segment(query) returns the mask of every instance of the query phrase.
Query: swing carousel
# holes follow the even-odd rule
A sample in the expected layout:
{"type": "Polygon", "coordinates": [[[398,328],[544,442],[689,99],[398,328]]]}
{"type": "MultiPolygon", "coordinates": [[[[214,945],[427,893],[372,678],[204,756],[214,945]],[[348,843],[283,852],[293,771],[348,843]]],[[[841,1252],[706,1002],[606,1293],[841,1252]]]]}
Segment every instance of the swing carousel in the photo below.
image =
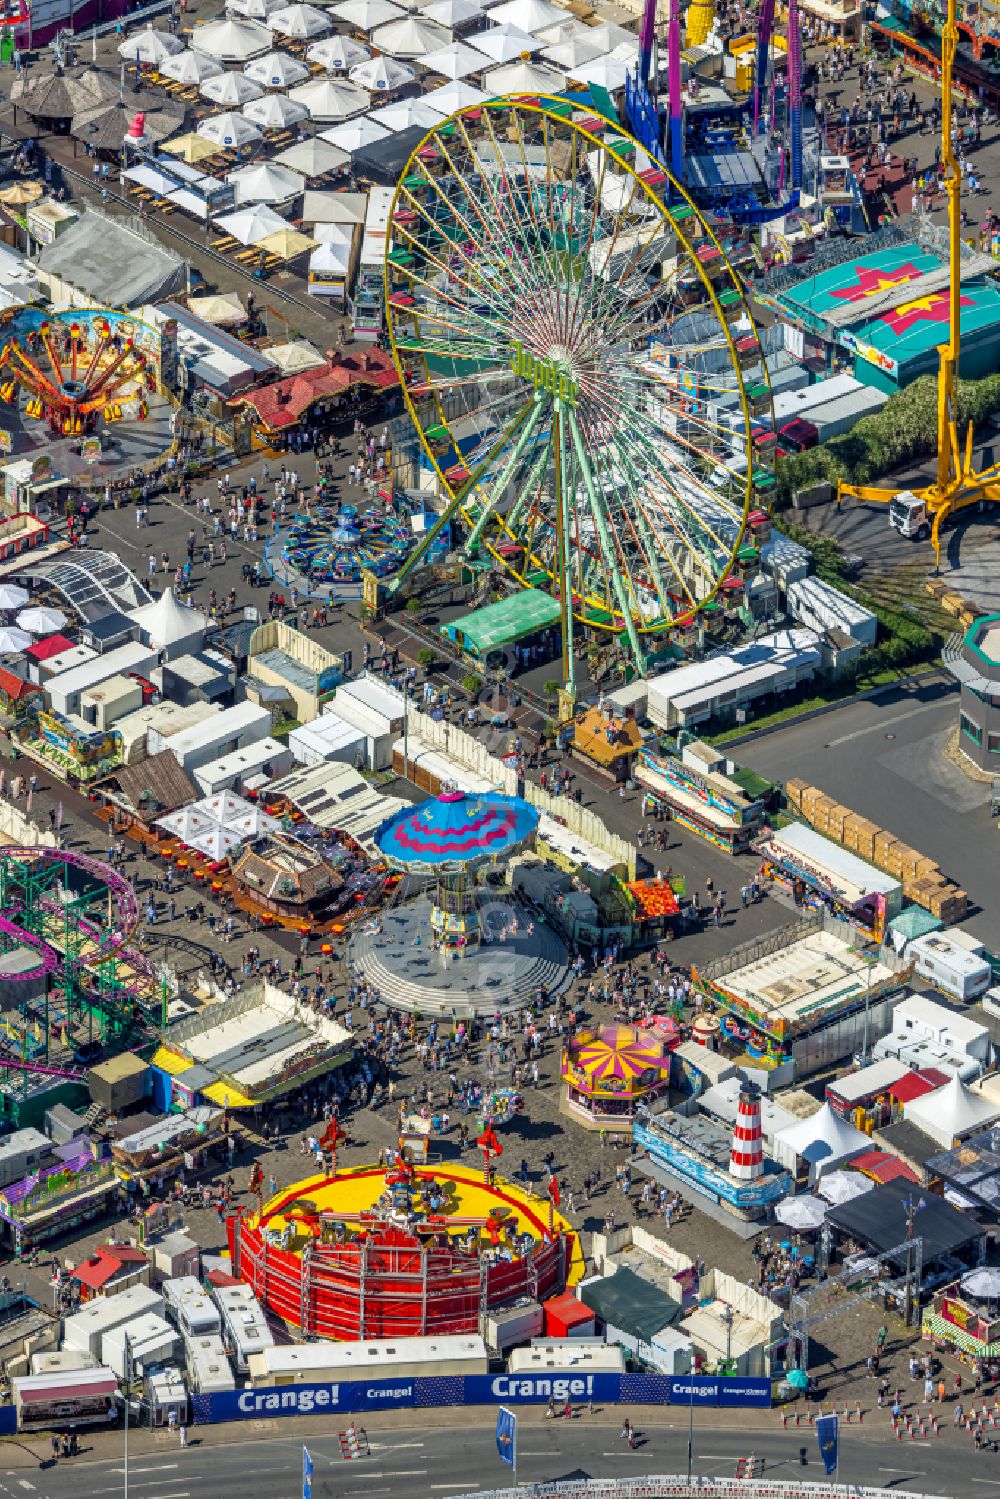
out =
{"type": "Polygon", "coordinates": [[[527,1005],[540,990],[555,996],[570,984],[571,975],[564,941],[543,918],[497,887],[492,875],[505,871],[511,858],[532,844],[539,819],[536,810],[524,799],[499,794],[449,791],[416,807],[406,807],[375,831],[375,844],[386,863],[405,877],[397,887],[401,899],[353,935],[348,951],[351,963],[393,1008],[458,1018],[493,1014],[527,1005]]]}

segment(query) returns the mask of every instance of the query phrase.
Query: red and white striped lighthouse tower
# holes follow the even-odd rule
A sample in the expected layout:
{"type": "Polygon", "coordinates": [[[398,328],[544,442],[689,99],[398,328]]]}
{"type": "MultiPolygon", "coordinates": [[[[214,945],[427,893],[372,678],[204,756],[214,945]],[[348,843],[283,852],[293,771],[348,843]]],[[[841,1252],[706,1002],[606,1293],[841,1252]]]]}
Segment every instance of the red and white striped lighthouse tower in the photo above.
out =
{"type": "Polygon", "coordinates": [[[760,1089],[755,1083],[744,1081],[740,1090],[729,1172],[732,1177],[741,1180],[752,1180],[764,1173],[761,1117],[761,1098],[760,1089]]]}

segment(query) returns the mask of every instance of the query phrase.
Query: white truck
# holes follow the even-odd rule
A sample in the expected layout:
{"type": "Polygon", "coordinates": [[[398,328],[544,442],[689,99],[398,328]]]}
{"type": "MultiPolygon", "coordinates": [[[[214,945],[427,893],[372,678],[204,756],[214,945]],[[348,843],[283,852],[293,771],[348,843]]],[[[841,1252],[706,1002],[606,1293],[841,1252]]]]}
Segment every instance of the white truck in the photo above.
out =
{"type": "Polygon", "coordinates": [[[930,538],[932,522],[924,501],[911,491],[905,490],[898,493],[890,502],[888,513],[889,525],[903,537],[917,541],[924,541],[930,538]]]}

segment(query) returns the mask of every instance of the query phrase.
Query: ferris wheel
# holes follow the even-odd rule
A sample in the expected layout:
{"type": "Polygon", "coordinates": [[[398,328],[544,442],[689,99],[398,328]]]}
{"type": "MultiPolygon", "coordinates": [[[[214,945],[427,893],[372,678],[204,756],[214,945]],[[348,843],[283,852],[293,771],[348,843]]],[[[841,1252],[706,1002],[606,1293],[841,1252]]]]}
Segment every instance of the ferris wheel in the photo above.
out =
{"type": "Polygon", "coordinates": [[[564,663],[573,687],[573,622],[625,637],[641,670],[654,637],[695,619],[736,573],[754,492],[751,420],[770,411],[770,391],[758,338],[736,275],[705,219],[660,167],[636,171],[636,145],[605,120],[574,118],[566,100],[502,99],[459,112],[429,131],[410,159],[393,198],[386,263],[386,299],[390,338],[410,413],[449,503],[442,521],[460,511],[467,528],[466,549],[484,549],[523,585],[548,589],[563,605],[564,663]]]}

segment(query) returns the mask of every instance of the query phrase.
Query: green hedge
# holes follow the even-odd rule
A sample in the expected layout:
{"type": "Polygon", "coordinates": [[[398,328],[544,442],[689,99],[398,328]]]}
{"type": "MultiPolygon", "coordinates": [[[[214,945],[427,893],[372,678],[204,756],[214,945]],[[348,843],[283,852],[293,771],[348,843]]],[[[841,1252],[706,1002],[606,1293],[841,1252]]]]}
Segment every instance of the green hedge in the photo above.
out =
{"type": "MultiPolygon", "coordinates": [[[[925,375],[891,397],[881,411],[862,418],[848,433],[803,453],[779,459],[777,467],[775,509],[790,507],[795,491],[820,483],[875,484],[901,465],[930,457],[937,449],[937,377],[925,375]]],[[[962,441],[967,422],[979,424],[1000,408],[1000,374],[992,374],[979,380],[958,381],[958,425],[962,441]]]]}

